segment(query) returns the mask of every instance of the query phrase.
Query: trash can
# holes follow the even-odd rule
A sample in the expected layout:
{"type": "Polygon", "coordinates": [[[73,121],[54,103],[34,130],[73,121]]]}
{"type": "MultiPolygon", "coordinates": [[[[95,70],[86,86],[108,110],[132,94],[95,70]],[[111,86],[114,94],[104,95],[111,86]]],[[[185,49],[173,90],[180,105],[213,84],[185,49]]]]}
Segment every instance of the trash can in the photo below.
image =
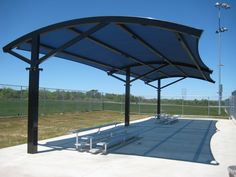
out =
{"type": "Polygon", "coordinates": [[[236,166],[230,166],[228,167],[229,177],[236,177],[236,166]]]}

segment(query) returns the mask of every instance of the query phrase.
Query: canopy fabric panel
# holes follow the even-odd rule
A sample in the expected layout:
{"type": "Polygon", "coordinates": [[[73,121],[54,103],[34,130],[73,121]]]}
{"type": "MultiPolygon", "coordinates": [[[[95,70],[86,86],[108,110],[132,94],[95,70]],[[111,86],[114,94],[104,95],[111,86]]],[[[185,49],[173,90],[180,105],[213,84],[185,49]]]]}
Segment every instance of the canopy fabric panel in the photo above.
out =
{"type": "Polygon", "coordinates": [[[149,18],[131,17],[109,16],[107,17],[92,17],[72,20],[48,26],[32,32],[12,42],[3,48],[5,52],[8,52],[29,63],[31,59],[26,59],[18,54],[16,54],[14,49],[31,51],[32,45],[32,38],[36,35],[40,37],[39,52],[44,55],[39,59],[39,64],[45,61],[52,56],[85,64],[99,69],[111,74],[118,74],[125,75],[127,70],[130,69],[130,73],[132,77],[138,78],[146,82],[151,82],[160,79],[174,77],[187,77],[205,80],[210,82],[214,82],[209,75],[213,72],[203,62],[199,56],[198,45],[202,30],[197,29],[173,23],[161,21],[149,18]]]}

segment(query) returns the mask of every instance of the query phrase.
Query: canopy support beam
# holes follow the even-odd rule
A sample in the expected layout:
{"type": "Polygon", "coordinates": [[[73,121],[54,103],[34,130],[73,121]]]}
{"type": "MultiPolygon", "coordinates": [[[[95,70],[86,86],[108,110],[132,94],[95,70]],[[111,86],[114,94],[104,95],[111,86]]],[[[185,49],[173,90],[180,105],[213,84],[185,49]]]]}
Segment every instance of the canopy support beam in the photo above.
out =
{"type": "MultiPolygon", "coordinates": [[[[174,66],[175,65],[179,67],[188,67],[192,69],[196,69],[196,65],[194,64],[189,64],[181,62],[172,62],[174,66]]],[[[151,62],[146,62],[146,64],[151,65],[156,65],[169,64],[165,61],[153,61],[151,62]]],[[[119,70],[126,69],[124,68],[131,67],[138,67],[143,65],[138,64],[134,63],[136,64],[129,65],[123,66],[125,67],[120,67],[119,70]]],[[[212,73],[212,70],[210,70],[207,68],[201,68],[202,71],[212,73]]],[[[114,73],[116,72],[116,70],[112,70],[109,72],[114,73]]],[[[189,77],[188,75],[187,77],[189,77]]]]}
{"type": "Polygon", "coordinates": [[[135,78],[130,81],[131,82],[135,81],[144,77],[158,71],[162,68],[167,66],[168,64],[167,65],[166,63],[158,67],[157,68],[150,71],[146,73],[135,78]]]}
{"type": "Polygon", "coordinates": [[[145,84],[150,86],[151,87],[155,89],[157,89],[159,88],[155,86],[151,84],[150,84],[147,82],[145,82],[145,84]]]}
{"type": "Polygon", "coordinates": [[[9,53],[23,61],[29,64],[31,64],[31,60],[30,60],[27,58],[17,53],[12,50],[9,50],[8,53],[9,53]]]}
{"type": "Polygon", "coordinates": [[[28,125],[27,148],[27,152],[31,154],[37,153],[38,135],[38,108],[39,88],[39,70],[40,72],[39,63],[39,48],[40,38],[38,35],[34,35],[32,39],[32,43],[31,60],[31,64],[29,70],[29,79],[28,104],[28,125]]]}
{"type": "Polygon", "coordinates": [[[98,31],[102,28],[103,28],[109,24],[106,23],[100,23],[98,24],[87,31],[83,33],[78,35],[74,38],[65,43],[59,47],[51,51],[41,58],[40,58],[39,62],[41,63],[48,59],[50,57],[61,51],[62,51],[67,48],[71,46],[85,38],[90,35],[98,31]]]}
{"type": "Polygon", "coordinates": [[[121,81],[126,83],[126,80],[123,79],[113,74],[110,74],[108,71],[107,73],[108,75],[113,77],[121,81]]]}
{"type": "Polygon", "coordinates": [[[196,67],[199,71],[205,80],[207,80],[207,78],[203,72],[197,61],[197,60],[191,50],[187,42],[184,38],[182,34],[178,33],[176,33],[177,37],[180,42],[182,46],[185,50],[195,65],[196,67]]]}
{"type": "Polygon", "coordinates": [[[183,77],[179,79],[168,84],[166,84],[166,85],[161,87],[161,89],[162,89],[169,86],[174,84],[186,78],[187,77],[183,77]]]}
{"type": "Polygon", "coordinates": [[[130,122],[130,68],[127,68],[126,72],[126,76],[125,91],[125,126],[129,126],[130,122]]]}
{"type": "MultiPolygon", "coordinates": [[[[161,89],[162,89],[169,86],[182,80],[186,78],[187,77],[183,77],[179,79],[177,79],[177,80],[165,85],[160,88],[161,89]]],[[[150,86],[156,89],[157,89],[159,88],[151,84],[148,83],[150,82],[145,82],[145,84],[150,86]]]]}
{"type": "Polygon", "coordinates": [[[161,79],[158,79],[157,86],[157,119],[160,119],[161,107],[161,100],[160,102],[161,98],[161,79]]]}

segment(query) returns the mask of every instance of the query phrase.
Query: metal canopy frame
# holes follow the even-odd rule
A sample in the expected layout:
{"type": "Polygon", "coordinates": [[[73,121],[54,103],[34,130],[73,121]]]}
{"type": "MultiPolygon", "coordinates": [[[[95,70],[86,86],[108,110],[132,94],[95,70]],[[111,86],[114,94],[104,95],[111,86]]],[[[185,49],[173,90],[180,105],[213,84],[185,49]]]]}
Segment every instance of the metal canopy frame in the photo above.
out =
{"type": "Polygon", "coordinates": [[[37,153],[38,129],[38,101],[40,64],[48,60],[49,58],[54,56],[81,63],[103,70],[109,75],[125,83],[125,126],[129,126],[130,102],[130,89],[131,83],[139,79],[157,90],[157,114],[160,115],[160,105],[161,89],[187,78],[195,78],[211,82],[214,82],[209,75],[213,72],[202,62],[198,52],[198,43],[202,30],[197,29],[173,23],[147,18],[113,16],[106,17],[92,17],[72,20],[48,26],[32,32],[21,37],[3,47],[3,51],[9,53],[30,65],[29,70],[29,84],[28,125],[28,153],[37,153]],[[159,39],[163,41],[171,41],[168,45],[167,49],[172,49],[176,56],[170,57],[171,50],[167,53],[159,43],[159,39]],[[161,87],[161,79],[172,77],[180,77],[180,79],[161,87]],[[29,59],[17,52],[16,49],[23,50],[31,52],[31,58],[29,59]],[[95,48],[87,53],[80,50],[83,46],[95,48]],[[103,56],[109,55],[109,59],[97,57],[103,52],[103,56]],[[158,80],[157,88],[149,83],[158,80]],[[64,42],[54,42],[55,36],[64,42]],[[107,40],[108,33],[112,34],[111,39],[107,40]],[[137,52],[136,45],[143,52],[137,52]],[[153,35],[156,36],[154,40],[149,37],[153,35]],[[119,75],[125,75],[125,79],[118,76],[119,75]],[[128,43],[120,42],[121,38],[128,43]],[[40,59],[39,54],[44,54],[40,59]]]}
{"type": "Polygon", "coordinates": [[[157,86],[155,86],[149,83],[145,83],[148,85],[157,90],[157,109],[156,114],[157,112],[157,116],[158,120],[160,118],[161,108],[161,101],[160,103],[161,97],[161,91],[162,89],[174,84],[187,78],[185,77],[181,77],[183,78],[178,79],[163,86],[161,86],[161,79],[158,79],[157,82],[157,86]]]}

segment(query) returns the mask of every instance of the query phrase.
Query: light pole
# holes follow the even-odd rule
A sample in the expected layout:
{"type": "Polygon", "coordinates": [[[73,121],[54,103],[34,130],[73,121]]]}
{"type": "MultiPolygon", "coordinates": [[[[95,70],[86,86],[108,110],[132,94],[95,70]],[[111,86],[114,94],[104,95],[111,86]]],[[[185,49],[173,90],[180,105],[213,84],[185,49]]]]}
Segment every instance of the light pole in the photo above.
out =
{"type": "Polygon", "coordinates": [[[218,115],[221,115],[221,102],[222,98],[223,86],[221,83],[221,67],[223,66],[221,62],[221,33],[227,31],[228,29],[224,27],[221,26],[221,9],[229,9],[230,7],[230,5],[226,3],[222,3],[218,2],[215,5],[215,6],[218,10],[218,30],[217,28],[216,32],[218,35],[218,50],[219,54],[218,52],[219,66],[218,65],[219,69],[219,82],[218,93],[219,97],[218,104],[218,115]]]}

